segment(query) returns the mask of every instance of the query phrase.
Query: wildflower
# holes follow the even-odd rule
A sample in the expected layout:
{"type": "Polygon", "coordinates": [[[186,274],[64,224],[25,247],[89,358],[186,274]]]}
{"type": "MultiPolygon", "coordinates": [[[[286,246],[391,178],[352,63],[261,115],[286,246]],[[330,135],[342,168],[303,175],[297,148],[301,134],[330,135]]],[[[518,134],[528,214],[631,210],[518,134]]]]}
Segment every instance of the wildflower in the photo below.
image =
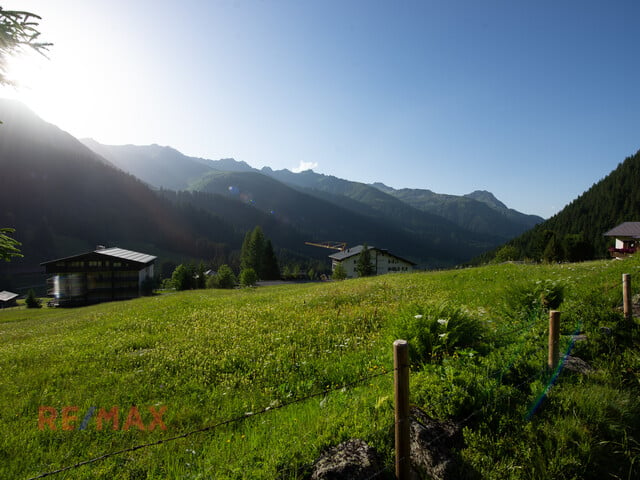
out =
{"type": "Polygon", "coordinates": [[[420,319],[424,317],[422,316],[424,315],[418,314],[413,317],[416,319],[420,319]]]}
{"type": "Polygon", "coordinates": [[[441,325],[446,326],[448,325],[448,320],[446,319],[439,319],[438,318],[437,323],[441,325]]]}

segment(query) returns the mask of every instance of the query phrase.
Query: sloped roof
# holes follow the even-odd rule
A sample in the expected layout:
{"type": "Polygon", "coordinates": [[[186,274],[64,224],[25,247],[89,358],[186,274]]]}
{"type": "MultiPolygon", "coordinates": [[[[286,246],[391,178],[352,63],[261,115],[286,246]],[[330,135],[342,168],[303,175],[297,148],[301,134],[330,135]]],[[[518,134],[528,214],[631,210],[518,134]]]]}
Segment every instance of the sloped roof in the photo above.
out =
{"type": "MultiPolygon", "coordinates": [[[[363,251],[363,245],[357,245],[359,246],[352,247],[334,254],[329,255],[329,258],[334,259],[340,261],[353,256],[358,255],[363,251]]],[[[368,250],[376,249],[375,247],[369,245],[368,250]]]]}
{"type": "MultiPolygon", "coordinates": [[[[362,251],[364,247],[363,245],[359,245],[331,255],[329,255],[329,258],[339,261],[342,261],[353,256],[359,255],[362,251]]],[[[373,246],[368,246],[368,250],[376,250],[381,253],[385,254],[398,259],[412,265],[416,265],[415,263],[404,258],[398,256],[391,253],[387,250],[377,248],[373,246]]]]}
{"type": "Polygon", "coordinates": [[[100,248],[90,252],[86,252],[81,254],[45,262],[41,263],[41,265],[46,265],[58,262],[71,260],[89,256],[95,256],[96,254],[109,257],[122,259],[146,265],[154,261],[158,257],[129,250],[113,247],[115,248],[100,248]]]}
{"type": "Polygon", "coordinates": [[[625,237],[640,238],[640,222],[625,222],[604,233],[604,236],[617,237],[625,237]]]}
{"type": "Polygon", "coordinates": [[[115,248],[111,248],[101,249],[95,250],[95,253],[108,256],[137,262],[145,264],[151,263],[153,261],[158,257],[146,254],[114,247],[115,248]]]}
{"type": "Polygon", "coordinates": [[[19,294],[7,291],[1,291],[0,294],[0,301],[5,302],[11,301],[19,296],[19,294]]]}

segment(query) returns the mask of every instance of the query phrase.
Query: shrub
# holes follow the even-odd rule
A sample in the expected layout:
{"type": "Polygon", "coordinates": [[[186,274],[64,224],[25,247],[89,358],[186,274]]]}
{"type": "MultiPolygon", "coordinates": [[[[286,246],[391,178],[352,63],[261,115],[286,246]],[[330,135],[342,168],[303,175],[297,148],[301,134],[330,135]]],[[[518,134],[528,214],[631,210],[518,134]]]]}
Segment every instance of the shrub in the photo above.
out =
{"type": "Polygon", "coordinates": [[[237,283],[236,277],[231,269],[228,265],[224,264],[219,267],[217,275],[214,277],[213,284],[213,288],[228,289],[234,288],[237,283]]]}
{"type": "Polygon", "coordinates": [[[337,280],[342,280],[346,279],[347,276],[346,271],[344,267],[341,263],[338,263],[333,270],[332,279],[337,280]]]}
{"type": "Polygon", "coordinates": [[[27,295],[25,302],[27,308],[41,308],[41,303],[40,299],[37,298],[33,289],[30,289],[27,295]]]}
{"type": "Polygon", "coordinates": [[[255,286],[258,280],[258,276],[253,268],[244,268],[240,274],[239,280],[241,285],[245,287],[255,286]]]}
{"type": "Polygon", "coordinates": [[[556,281],[548,280],[539,280],[534,282],[532,281],[514,285],[507,289],[504,307],[506,315],[515,318],[528,318],[533,315],[537,316],[547,312],[558,308],[564,299],[564,286],[556,281]]]}
{"type": "Polygon", "coordinates": [[[195,284],[195,267],[191,264],[180,264],[174,271],[171,279],[175,289],[180,291],[194,288],[195,284]]]}
{"type": "Polygon", "coordinates": [[[446,304],[438,306],[428,306],[424,307],[415,305],[403,311],[392,323],[391,332],[394,338],[408,340],[410,349],[410,353],[414,363],[427,363],[457,352],[458,354],[472,356],[476,354],[478,350],[483,348],[484,328],[478,319],[472,318],[465,310],[446,304]]]}

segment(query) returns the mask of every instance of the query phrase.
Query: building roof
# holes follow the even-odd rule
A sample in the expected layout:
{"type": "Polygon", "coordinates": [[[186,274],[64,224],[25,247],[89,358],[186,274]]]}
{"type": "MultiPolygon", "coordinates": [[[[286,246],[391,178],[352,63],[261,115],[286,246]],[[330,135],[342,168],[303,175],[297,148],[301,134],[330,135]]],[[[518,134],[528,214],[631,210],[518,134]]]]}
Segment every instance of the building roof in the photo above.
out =
{"type": "Polygon", "coordinates": [[[158,257],[129,250],[113,247],[115,248],[99,248],[93,251],[81,254],[45,262],[40,265],[45,265],[55,263],[55,262],[66,261],[97,254],[102,256],[106,256],[114,258],[122,259],[146,265],[154,261],[158,257]]]}
{"type": "MultiPolygon", "coordinates": [[[[340,261],[353,256],[358,255],[363,251],[363,245],[357,245],[359,246],[352,247],[342,251],[329,255],[329,258],[334,259],[340,261]]],[[[368,246],[368,251],[376,248],[372,246],[368,246]]]]}
{"type": "Polygon", "coordinates": [[[604,236],[615,237],[625,237],[640,238],[640,222],[625,222],[604,233],[604,236]]]}
{"type": "Polygon", "coordinates": [[[7,291],[1,291],[0,294],[0,301],[4,302],[8,302],[12,300],[18,298],[19,294],[7,291]]]}
{"type": "MultiPolygon", "coordinates": [[[[363,249],[363,245],[359,245],[339,252],[328,256],[330,258],[338,261],[342,261],[353,256],[359,255],[363,249]]],[[[373,246],[368,246],[368,250],[377,250],[377,251],[398,259],[402,261],[412,265],[416,265],[415,263],[391,253],[388,250],[377,248],[373,246]]]]}
{"type": "Polygon", "coordinates": [[[111,248],[101,249],[95,250],[95,253],[108,256],[117,258],[124,259],[136,262],[146,264],[153,262],[157,257],[155,256],[137,252],[114,247],[115,248],[111,248]]]}

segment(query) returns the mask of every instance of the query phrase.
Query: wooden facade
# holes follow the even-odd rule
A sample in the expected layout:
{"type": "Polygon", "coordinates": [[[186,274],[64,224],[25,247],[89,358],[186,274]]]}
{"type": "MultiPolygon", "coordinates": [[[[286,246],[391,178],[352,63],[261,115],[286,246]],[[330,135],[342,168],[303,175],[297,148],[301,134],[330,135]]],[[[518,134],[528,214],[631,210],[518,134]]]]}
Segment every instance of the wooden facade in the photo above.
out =
{"type": "Polygon", "coordinates": [[[47,283],[47,293],[52,299],[49,303],[55,306],[67,306],[80,305],[135,298],[142,294],[143,282],[148,278],[153,278],[154,270],[155,256],[145,254],[117,248],[98,248],[97,250],[70,257],[49,261],[42,264],[45,268],[47,274],[52,274],[47,283]]]}
{"type": "Polygon", "coordinates": [[[17,305],[17,299],[19,296],[19,294],[7,291],[0,291],[0,308],[8,308],[13,307],[17,305]]]}

